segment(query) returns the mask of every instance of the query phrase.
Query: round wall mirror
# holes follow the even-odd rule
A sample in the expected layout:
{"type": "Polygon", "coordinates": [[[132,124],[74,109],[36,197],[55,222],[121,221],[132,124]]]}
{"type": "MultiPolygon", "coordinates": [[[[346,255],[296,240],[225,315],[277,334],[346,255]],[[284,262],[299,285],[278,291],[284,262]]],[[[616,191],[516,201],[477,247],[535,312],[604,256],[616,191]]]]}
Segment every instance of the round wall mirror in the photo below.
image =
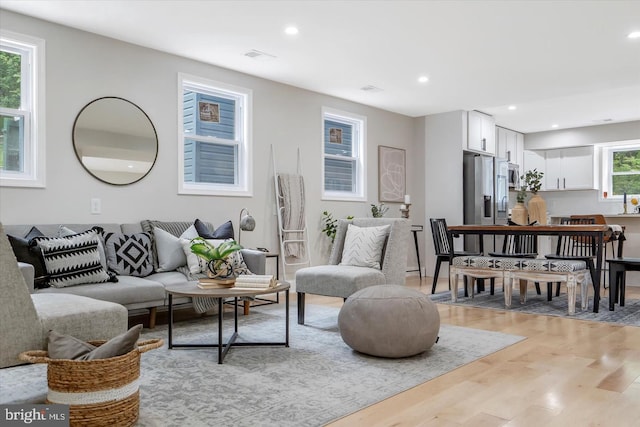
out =
{"type": "Polygon", "coordinates": [[[76,156],[86,170],[97,179],[113,185],[125,185],[134,183],[145,177],[154,165],[158,150],[157,134],[153,124],[145,112],[133,103],[125,99],[116,97],[103,97],[90,102],[77,115],[73,128],[73,142],[76,156]]]}

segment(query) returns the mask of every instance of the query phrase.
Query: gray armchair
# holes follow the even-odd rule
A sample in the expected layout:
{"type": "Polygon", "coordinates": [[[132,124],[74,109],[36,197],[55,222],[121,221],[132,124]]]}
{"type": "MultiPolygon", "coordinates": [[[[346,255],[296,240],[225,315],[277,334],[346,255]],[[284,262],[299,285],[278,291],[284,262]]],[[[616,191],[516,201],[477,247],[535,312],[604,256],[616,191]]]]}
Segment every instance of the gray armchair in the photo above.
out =
{"type": "Polygon", "coordinates": [[[404,285],[406,276],[407,248],[409,240],[410,228],[408,220],[395,218],[358,218],[351,220],[339,220],[335,239],[328,265],[317,266],[300,269],[296,273],[295,279],[297,296],[298,324],[304,324],[305,310],[305,293],[328,296],[346,298],[357,291],[370,286],[385,284],[404,285]],[[390,225],[389,233],[384,244],[381,261],[381,269],[346,265],[339,265],[342,260],[343,252],[347,230],[349,224],[361,227],[372,227],[390,225]]]}

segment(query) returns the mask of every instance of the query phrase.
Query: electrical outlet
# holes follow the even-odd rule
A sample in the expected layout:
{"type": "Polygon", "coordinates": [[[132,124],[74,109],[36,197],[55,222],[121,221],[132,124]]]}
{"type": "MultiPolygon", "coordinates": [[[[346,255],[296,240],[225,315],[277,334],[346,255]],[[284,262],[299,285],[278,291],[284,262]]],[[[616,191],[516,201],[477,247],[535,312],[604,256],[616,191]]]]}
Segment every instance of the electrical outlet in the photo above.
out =
{"type": "Polygon", "coordinates": [[[91,214],[101,214],[101,199],[97,198],[92,198],[91,201],[91,208],[90,210],[91,214]]]}

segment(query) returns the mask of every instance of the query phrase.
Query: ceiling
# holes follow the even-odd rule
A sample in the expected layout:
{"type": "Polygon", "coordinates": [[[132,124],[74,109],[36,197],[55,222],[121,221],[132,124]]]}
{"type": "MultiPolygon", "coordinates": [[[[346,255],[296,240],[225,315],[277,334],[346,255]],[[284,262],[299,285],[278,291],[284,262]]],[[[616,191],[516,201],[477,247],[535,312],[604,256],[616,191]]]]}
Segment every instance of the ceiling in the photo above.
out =
{"type": "Polygon", "coordinates": [[[494,115],[498,124],[525,133],[550,130],[553,123],[559,129],[640,119],[640,39],[626,38],[633,31],[640,31],[640,1],[233,1],[58,1],[0,0],[2,8],[121,40],[413,117],[461,109],[475,109],[494,115]],[[244,54],[255,49],[276,57],[269,60],[252,59],[244,54]],[[293,24],[300,30],[296,36],[286,35],[283,29],[293,24]],[[362,91],[364,86],[374,86],[382,91],[362,91]],[[428,83],[419,83],[417,78],[428,75],[428,83]]]}

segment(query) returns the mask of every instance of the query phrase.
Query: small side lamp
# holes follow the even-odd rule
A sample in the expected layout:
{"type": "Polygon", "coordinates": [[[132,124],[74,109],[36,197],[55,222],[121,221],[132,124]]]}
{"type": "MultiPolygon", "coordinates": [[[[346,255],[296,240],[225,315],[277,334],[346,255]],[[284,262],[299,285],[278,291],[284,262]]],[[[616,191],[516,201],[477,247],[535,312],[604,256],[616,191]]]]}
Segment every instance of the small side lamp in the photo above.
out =
{"type": "Polygon", "coordinates": [[[255,219],[251,216],[247,208],[242,208],[240,212],[239,223],[238,240],[238,244],[240,244],[241,236],[241,231],[253,231],[255,228],[256,222],[255,224],[255,219]]]}

